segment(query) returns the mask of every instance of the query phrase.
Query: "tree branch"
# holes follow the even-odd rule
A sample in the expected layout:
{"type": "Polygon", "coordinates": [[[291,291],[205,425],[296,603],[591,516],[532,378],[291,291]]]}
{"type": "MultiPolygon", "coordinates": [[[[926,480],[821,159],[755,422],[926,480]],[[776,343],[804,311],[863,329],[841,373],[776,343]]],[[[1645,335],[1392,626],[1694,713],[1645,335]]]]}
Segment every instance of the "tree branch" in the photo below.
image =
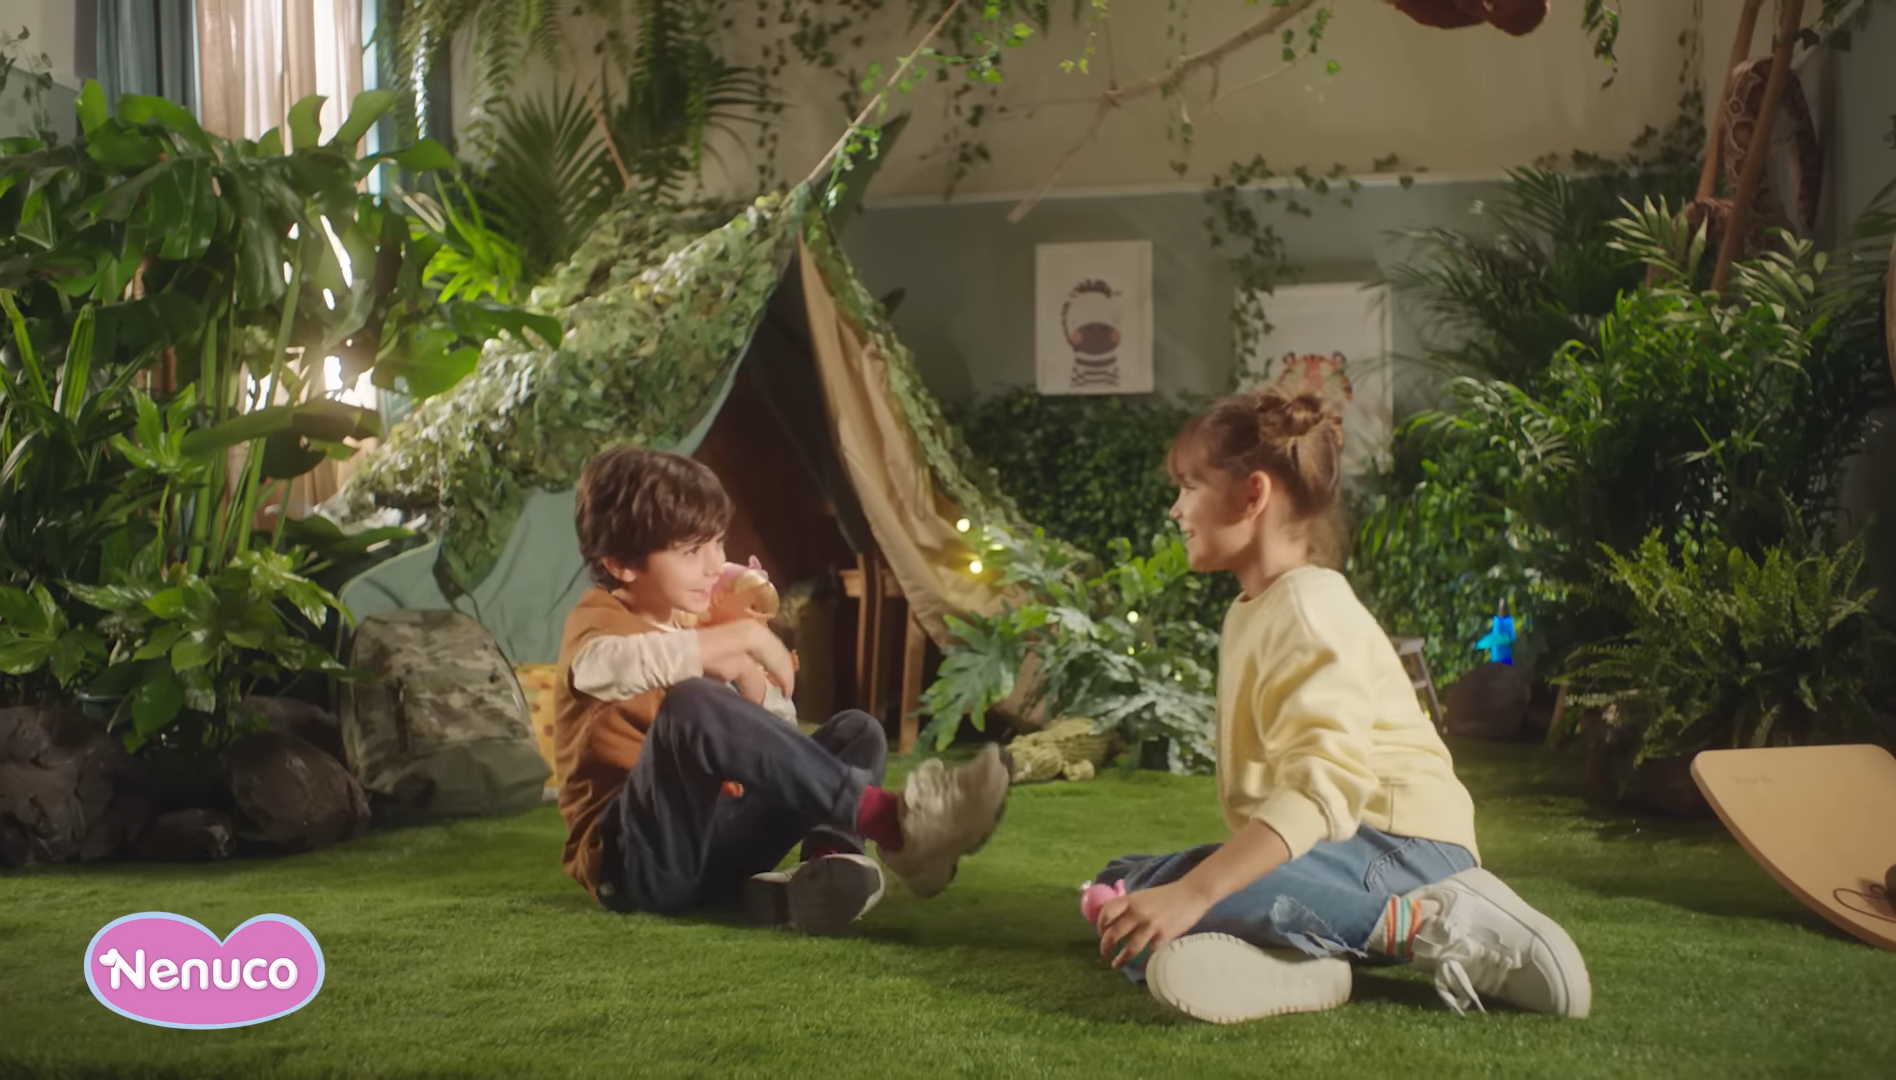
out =
{"type": "Polygon", "coordinates": [[[1069,163],[1088,145],[1095,140],[1105,120],[1115,105],[1102,99],[1098,104],[1092,121],[1085,136],[1066,151],[1040,186],[1009,213],[1007,220],[1010,224],[1018,223],[1042,199],[1058,180],[1069,163]]]}
{"type": "Polygon", "coordinates": [[[1211,104],[1214,110],[1218,104],[1228,98],[1250,88],[1276,79],[1293,70],[1295,64],[1286,64],[1276,69],[1232,87],[1219,92],[1215,86],[1211,104]]]}
{"type": "Polygon", "coordinates": [[[1722,292],[1729,280],[1732,264],[1749,229],[1752,208],[1770,153],[1770,134],[1786,81],[1790,76],[1790,61],[1800,23],[1805,0],[1781,0],[1781,18],[1765,92],[1765,99],[1757,119],[1733,198],[1731,210],[1711,283],[1713,291],[1722,292]]]}
{"type": "Polygon", "coordinates": [[[587,84],[585,93],[586,101],[593,118],[596,135],[604,142],[621,180],[623,190],[631,190],[634,179],[625,162],[615,141],[612,137],[605,113],[598,99],[594,84],[587,84]]]}
{"type": "Polygon", "coordinates": [[[1107,115],[1128,101],[1170,88],[1176,88],[1201,68],[1214,67],[1231,55],[1260,39],[1273,34],[1313,5],[1317,0],[1288,0],[1284,7],[1277,7],[1222,42],[1186,57],[1171,71],[1122,86],[1113,81],[1097,98],[1098,105],[1093,122],[1082,139],[1061,158],[1047,180],[1010,212],[1008,220],[1014,224],[1023,219],[1051,188],[1072,158],[1096,137],[1107,115]]]}
{"type": "Polygon", "coordinates": [[[1285,7],[1277,8],[1219,44],[1187,57],[1171,72],[1146,79],[1117,90],[1108,90],[1119,102],[1154,92],[1168,86],[1175,86],[1199,68],[1217,63],[1262,37],[1275,33],[1286,23],[1313,5],[1317,0],[1291,0],[1285,7]]]}
{"type": "Polygon", "coordinates": [[[1715,194],[1717,172],[1720,164],[1727,100],[1731,92],[1735,71],[1749,56],[1757,19],[1763,0],[1744,0],[1720,94],[1715,104],[1712,123],[1708,132],[1702,171],[1696,197],[1701,200],[1710,198],[1715,194]]]}
{"type": "Polygon", "coordinates": [[[804,182],[805,186],[814,183],[823,176],[851,138],[865,123],[882,102],[891,88],[895,86],[925,48],[932,42],[962,5],[965,0],[954,0],[911,52],[901,62],[897,69],[845,130],[843,134],[818,163],[804,182]]]}

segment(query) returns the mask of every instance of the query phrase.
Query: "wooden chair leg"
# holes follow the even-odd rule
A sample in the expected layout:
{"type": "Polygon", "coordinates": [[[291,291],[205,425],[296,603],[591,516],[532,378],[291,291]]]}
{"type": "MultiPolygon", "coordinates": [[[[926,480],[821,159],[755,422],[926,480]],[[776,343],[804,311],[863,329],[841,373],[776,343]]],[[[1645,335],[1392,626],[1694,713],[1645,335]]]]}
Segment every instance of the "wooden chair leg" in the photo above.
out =
{"type": "Polygon", "coordinates": [[[861,595],[858,600],[856,665],[855,670],[855,707],[868,711],[873,710],[872,691],[869,680],[871,672],[870,649],[872,618],[876,588],[876,576],[872,571],[871,561],[865,555],[858,555],[857,563],[862,582],[861,595]]]}
{"type": "Polygon", "coordinates": [[[927,635],[911,609],[906,620],[906,638],[903,671],[903,684],[901,704],[899,752],[905,754],[912,752],[918,737],[918,713],[924,664],[926,657],[927,635]]]}
{"type": "Polygon", "coordinates": [[[884,723],[888,724],[886,687],[887,679],[885,658],[887,654],[888,626],[886,618],[889,599],[883,578],[885,571],[879,557],[872,568],[875,581],[872,604],[869,615],[871,629],[869,663],[870,670],[868,703],[864,708],[884,723]]]}

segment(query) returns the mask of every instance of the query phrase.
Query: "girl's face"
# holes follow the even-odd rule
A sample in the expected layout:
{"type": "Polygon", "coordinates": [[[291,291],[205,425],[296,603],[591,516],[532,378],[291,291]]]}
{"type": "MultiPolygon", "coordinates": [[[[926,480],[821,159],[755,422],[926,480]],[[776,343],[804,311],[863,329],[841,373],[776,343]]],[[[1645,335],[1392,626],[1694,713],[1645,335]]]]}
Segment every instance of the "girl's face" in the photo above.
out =
{"type": "Polygon", "coordinates": [[[644,568],[632,569],[608,561],[608,568],[622,583],[621,591],[637,610],[653,614],[683,612],[696,616],[703,615],[710,607],[713,589],[724,567],[725,555],[722,536],[702,541],[684,541],[648,556],[644,568]]]}
{"type": "Polygon", "coordinates": [[[1257,516],[1252,509],[1261,474],[1241,480],[1214,469],[1186,469],[1177,479],[1180,490],[1168,516],[1181,528],[1191,568],[1201,572],[1229,571],[1242,564],[1258,541],[1257,516]]]}

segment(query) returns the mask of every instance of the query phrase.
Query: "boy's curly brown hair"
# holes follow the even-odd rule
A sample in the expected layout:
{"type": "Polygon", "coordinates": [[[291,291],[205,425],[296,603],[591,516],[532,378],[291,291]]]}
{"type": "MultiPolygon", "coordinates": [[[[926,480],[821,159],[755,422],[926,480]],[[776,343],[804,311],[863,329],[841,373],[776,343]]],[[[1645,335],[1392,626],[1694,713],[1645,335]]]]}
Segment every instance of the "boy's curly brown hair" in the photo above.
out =
{"type": "Polygon", "coordinates": [[[576,525],[581,553],[593,582],[609,591],[620,584],[604,566],[608,557],[627,567],[642,568],[649,556],[677,544],[710,541],[726,533],[734,506],[715,474],[702,463],[682,455],[633,447],[619,447],[604,452],[589,463],[577,486],[576,525]]]}

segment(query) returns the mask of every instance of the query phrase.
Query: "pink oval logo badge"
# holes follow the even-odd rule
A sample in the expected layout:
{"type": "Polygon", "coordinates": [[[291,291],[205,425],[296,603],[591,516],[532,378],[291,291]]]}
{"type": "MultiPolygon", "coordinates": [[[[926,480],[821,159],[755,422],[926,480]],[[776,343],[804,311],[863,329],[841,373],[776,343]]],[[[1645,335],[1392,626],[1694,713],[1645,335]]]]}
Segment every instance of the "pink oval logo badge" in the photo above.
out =
{"type": "Polygon", "coordinates": [[[320,989],[325,975],[323,953],[310,931],[296,919],[272,913],[247,920],[221,942],[210,930],[192,919],[164,912],[145,912],[118,918],[97,932],[85,954],[85,979],[96,999],[115,1012],[139,1022],[172,1028],[215,1029],[253,1025],[289,1015],[309,1003],[320,989]]]}

